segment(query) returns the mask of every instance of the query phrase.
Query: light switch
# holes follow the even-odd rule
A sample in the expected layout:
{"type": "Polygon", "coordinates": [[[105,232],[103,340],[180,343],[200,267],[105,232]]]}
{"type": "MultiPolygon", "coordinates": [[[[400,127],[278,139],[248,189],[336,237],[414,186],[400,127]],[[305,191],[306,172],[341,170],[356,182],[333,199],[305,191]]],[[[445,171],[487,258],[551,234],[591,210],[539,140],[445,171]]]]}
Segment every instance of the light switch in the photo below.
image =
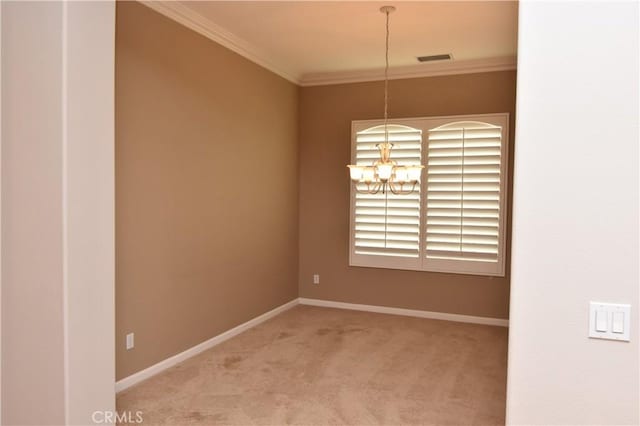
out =
{"type": "Polygon", "coordinates": [[[616,312],[612,312],[612,332],[615,333],[624,333],[624,312],[620,311],[616,312]]]}
{"type": "Polygon", "coordinates": [[[596,319],[595,330],[598,332],[606,332],[608,329],[608,312],[603,308],[601,308],[596,310],[596,319]]]}
{"type": "Polygon", "coordinates": [[[630,341],[631,315],[631,306],[628,304],[617,304],[597,302],[590,302],[589,317],[589,331],[588,336],[592,338],[623,341],[630,341]]]}

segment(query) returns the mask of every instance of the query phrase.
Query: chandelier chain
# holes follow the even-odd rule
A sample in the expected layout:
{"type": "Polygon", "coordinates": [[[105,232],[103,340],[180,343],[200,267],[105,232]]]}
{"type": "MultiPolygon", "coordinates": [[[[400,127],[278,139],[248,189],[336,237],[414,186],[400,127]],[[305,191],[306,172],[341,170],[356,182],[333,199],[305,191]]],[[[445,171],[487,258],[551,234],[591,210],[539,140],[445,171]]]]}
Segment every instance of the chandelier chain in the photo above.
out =
{"type": "MultiPolygon", "coordinates": [[[[391,159],[390,153],[393,146],[389,139],[389,131],[388,127],[389,117],[388,111],[389,89],[389,63],[390,13],[396,10],[394,6],[388,5],[380,8],[381,12],[385,13],[385,25],[386,29],[385,40],[384,96],[384,140],[376,144],[380,157],[369,166],[354,164],[348,165],[356,193],[378,194],[380,190],[384,196],[385,219],[389,210],[388,197],[389,193],[397,195],[407,195],[413,193],[420,181],[421,169],[425,167],[419,164],[415,165],[400,165],[391,159]]],[[[385,244],[386,246],[387,228],[388,222],[384,221],[385,244]]]]}
{"type": "Polygon", "coordinates": [[[387,128],[388,116],[388,80],[389,58],[389,17],[390,11],[386,9],[386,29],[385,52],[385,66],[384,77],[385,81],[384,92],[384,118],[385,138],[385,142],[389,141],[388,140],[387,128]]]}

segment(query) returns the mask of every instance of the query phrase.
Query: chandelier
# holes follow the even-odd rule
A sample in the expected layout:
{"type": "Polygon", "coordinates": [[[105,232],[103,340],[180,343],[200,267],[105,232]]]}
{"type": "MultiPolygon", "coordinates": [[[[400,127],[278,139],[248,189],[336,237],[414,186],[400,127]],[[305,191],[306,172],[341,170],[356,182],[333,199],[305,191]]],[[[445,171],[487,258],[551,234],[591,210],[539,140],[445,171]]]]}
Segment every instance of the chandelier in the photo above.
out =
{"type": "Polygon", "coordinates": [[[389,58],[389,14],[396,9],[392,6],[383,6],[379,10],[386,15],[386,34],[385,57],[384,86],[384,142],[375,145],[379,149],[380,158],[368,166],[354,165],[348,165],[350,176],[355,186],[357,192],[363,193],[376,194],[381,191],[384,195],[389,189],[393,194],[411,194],[420,180],[421,172],[424,166],[420,165],[400,166],[391,159],[391,151],[394,143],[389,142],[388,123],[388,80],[389,58]],[[362,188],[362,184],[366,185],[366,188],[362,188]]]}

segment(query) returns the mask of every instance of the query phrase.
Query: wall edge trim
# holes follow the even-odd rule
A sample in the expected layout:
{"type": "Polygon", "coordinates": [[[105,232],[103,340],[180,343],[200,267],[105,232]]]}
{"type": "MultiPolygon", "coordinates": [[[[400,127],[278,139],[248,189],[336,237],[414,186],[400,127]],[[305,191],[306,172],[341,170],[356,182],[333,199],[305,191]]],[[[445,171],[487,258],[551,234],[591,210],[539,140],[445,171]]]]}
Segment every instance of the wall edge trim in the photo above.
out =
{"type": "Polygon", "coordinates": [[[494,326],[509,327],[509,320],[505,319],[486,317],[473,316],[458,314],[408,309],[392,307],[372,305],[357,304],[327,300],[304,298],[299,298],[299,304],[304,305],[333,308],[362,311],[386,314],[407,316],[430,319],[468,323],[494,326]]]}
{"type": "MultiPolygon", "coordinates": [[[[222,26],[198,13],[178,1],[136,0],[142,4],[172,20],[236,53],[243,57],[301,87],[332,85],[338,84],[380,81],[384,79],[383,69],[372,69],[345,71],[319,72],[305,73],[301,75],[289,64],[284,63],[263,50],[227,30],[222,26]]],[[[513,70],[517,69],[517,56],[506,56],[424,64],[420,64],[394,67],[389,70],[389,80],[428,77],[513,70]]]]}
{"type": "Polygon", "coordinates": [[[290,309],[299,304],[299,299],[296,298],[288,302],[228,330],[192,347],[122,379],[115,383],[115,392],[117,393],[129,388],[176,365],[177,364],[218,345],[231,338],[272,318],[281,313],[290,309]]]}
{"type": "MultiPolygon", "coordinates": [[[[389,70],[389,79],[392,80],[466,74],[517,70],[517,56],[454,61],[439,63],[402,66],[394,67],[389,70]]],[[[384,69],[371,69],[367,70],[357,70],[351,71],[303,74],[298,85],[304,87],[379,81],[384,80],[384,69]]]]}
{"type": "Polygon", "coordinates": [[[448,321],[495,326],[508,327],[510,322],[506,319],[474,316],[428,311],[382,306],[358,304],[326,300],[306,298],[296,298],[250,320],[179,353],[120,380],[115,383],[115,389],[116,393],[123,391],[182,362],[227,340],[276,316],[281,313],[290,309],[299,304],[304,305],[370,312],[448,321]]]}
{"type": "Polygon", "coordinates": [[[276,63],[269,58],[267,54],[248,42],[177,1],[167,1],[137,0],[142,4],[176,22],[232,51],[264,68],[297,85],[300,84],[299,78],[293,70],[276,63]]]}

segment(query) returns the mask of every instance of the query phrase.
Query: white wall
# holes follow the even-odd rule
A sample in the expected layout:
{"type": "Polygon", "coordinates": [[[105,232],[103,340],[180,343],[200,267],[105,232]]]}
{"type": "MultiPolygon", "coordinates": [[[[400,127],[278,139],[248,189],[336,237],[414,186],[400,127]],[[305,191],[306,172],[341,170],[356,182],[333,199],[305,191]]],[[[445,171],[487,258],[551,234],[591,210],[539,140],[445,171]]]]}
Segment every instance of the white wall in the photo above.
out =
{"type": "Polygon", "coordinates": [[[90,424],[93,410],[114,410],[114,204],[113,183],[114,3],[97,2],[2,2],[2,192],[2,424],[90,424]]]}
{"type": "Polygon", "coordinates": [[[639,27],[638,2],[527,2],[520,3],[513,239],[507,420],[508,424],[635,424],[639,423],[639,261],[639,27]],[[596,301],[632,304],[631,343],[588,339],[588,302],[596,301]]]}
{"type": "Polygon", "coordinates": [[[62,10],[58,4],[3,2],[2,27],[2,287],[2,424],[28,424],[47,423],[58,424],[64,421],[64,356],[62,258],[62,104],[60,98],[62,91],[62,39],[61,32],[62,10]]]}
{"type": "Polygon", "coordinates": [[[66,123],[65,168],[66,176],[65,211],[66,297],[67,365],[67,424],[88,424],[94,410],[115,410],[115,278],[114,109],[115,5],[113,1],[90,2],[69,1],[66,5],[66,123]]]}
{"type": "MultiPolygon", "coordinates": [[[[2,385],[1,387],[2,379],[2,341],[1,337],[2,323],[2,275],[1,260],[0,263],[0,424],[2,419],[2,385]]],[[[2,148],[2,110],[1,106],[2,102],[0,101],[0,189],[2,185],[1,173],[2,169],[1,165],[2,161],[2,154],[1,156],[2,148]]],[[[2,33],[1,29],[2,25],[2,2],[0,2],[0,59],[2,54],[2,33]]],[[[2,205],[1,188],[0,191],[0,237],[2,234],[2,205]]],[[[1,100],[2,88],[1,82],[2,78],[2,68],[0,65],[0,100],[1,100]]],[[[0,260],[2,259],[1,248],[1,242],[0,245],[0,260]]]]}

